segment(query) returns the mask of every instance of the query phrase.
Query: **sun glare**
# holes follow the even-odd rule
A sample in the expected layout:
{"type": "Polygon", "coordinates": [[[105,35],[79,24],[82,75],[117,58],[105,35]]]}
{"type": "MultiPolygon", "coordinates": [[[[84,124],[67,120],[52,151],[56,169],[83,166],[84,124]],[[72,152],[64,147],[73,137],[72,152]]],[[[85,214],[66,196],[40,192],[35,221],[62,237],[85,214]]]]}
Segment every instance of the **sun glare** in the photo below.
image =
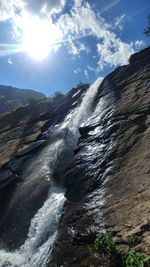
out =
{"type": "Polygon", "coordinates": [[[23,35],[22,46],[24,51],[31,57],[37,60],[41,60],[47,57],[52,49],[54,45],[56,45],[58,41],[59,37],[59,32],[55,25],[51,23],[48,21],[42,20],[36,17],[32,17],[32,19],[30,19],[30,24],[23,29],[23,35]]]}

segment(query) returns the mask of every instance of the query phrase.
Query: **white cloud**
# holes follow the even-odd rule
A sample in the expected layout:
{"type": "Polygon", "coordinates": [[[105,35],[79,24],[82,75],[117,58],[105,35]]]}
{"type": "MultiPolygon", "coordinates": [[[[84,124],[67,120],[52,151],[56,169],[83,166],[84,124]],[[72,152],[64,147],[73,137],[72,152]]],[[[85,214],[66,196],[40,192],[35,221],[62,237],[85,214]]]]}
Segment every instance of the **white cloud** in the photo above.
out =
{"type": "Polygon", "coordinates": [[[76,8],[80,8],[82,6],[83,2],[83,0],[74,0],[74,7],[76,8]]]}
{"type": "MultiPolygon", "coordinates": [[[[137,40],[129,43],[121,40],[114,31],[117,26],[121,31],[122,27],[122,24],[125,18],[124,14],[121,16],[116,18],[113,29],[112,25],[107,23],[103,17],[97,14],[95,10],[90,5],[87,0],[74,0],[73,5],[68,13],[62,14],[60,13],[63,9],[66,3],[66,0],[42,0],[0,0],[0,19],[3,20],[10,18],[13,18],[15,32],[19,37],[20,31],[24,27],[23,23],[29,20],[26,19],[32,14],[42,15],[48,22],[52,24],[52,16],[55,12],[58,15],[55,21],[55,26],[61,34],[60,35],[60,39],[57,45],[59,46],[66,45],[70,54],[74,56],[79,56],[81,52],[86,52],[87,54],[90,50],[85,43],[84,37],[90,36],[95,38],[95,50],[97,50],[98,58],[98,62],[99,70],[101,70],[106,66],[115,66],[119,65],[126,64],[130,55],[143,46],[143,42],[141,40],[137,40]]],[[[114,0],[110,5],[105,8],[105,11],[115,6],[121,0],[114,0]]],[[[87,76],[88,72],[85,72],[86,77],[87,76]]],[[[90,68],[85,71],[90,71],[90,68]]]]}
{"type": "Polygon", "coordinates": [[[87,68],[86,70],[85,68],[84,73],[85,76],[88,80],[89,78],[89,76],[87,68]]]}
{"type": "Polygon", "coordinates": [[[43,14],[47,15],[53,13],[57,13],[61,12],[65,5],[66,1],[67,0],[42,0],[44,1],[38,0],[23,0],[26,6],[26,8],[30,13],[35,14],[39,14],[39,15],[43,13],[43,14]]]}
{"type": "Polygon", "coordinates": [[[78,41],[76,41],[70,40],[68,44],[68,52],[74,56],[78,56],[77,55],[79,56],[81,52],[85,52],[88,53],[89,51],[89,49],[85,44],[78,41]]]}
{"type": "Polygon", "coordinates": [[[90,71],[96,72],[94,71],[96,71],[95,68],[91,67],[92,66],[87,65],[87,69],[90,71]]]}
{"type": "Polygon", "coordinates": [[[80,68],[76,68],[78,69],[74,70],[74,74],[77,74],[81,72],[81,69],[80,68]]]}
{"type": "Polygon", "coordinates": [[[48,16],[54,13],[58,13],[62,11],[66,3],[66,0],[42,0],[44,1],[38,0],[1,0],[0,3],[0,19],[1,21],[4,20],[15,18],[15,16],[18,16],[20,12],[24,12],[24,11],[28,12],[33,15],[43,16],[42,15],[48,16]]]}
{"type": "Polygon", "coordinates": [[[129,44],[122,42],[114,37],[115,38],[109,39],[109,38],[102,42],[97,44],[97,49],[100,59],[98,63],[99,67],[100,70],[104,69],[105,65],[114,66],[127,64],[129,56],[133,53],[134,53],[134,49],[132,44],[129,44]]]}
{"type": "Polygon", "coordinates": [[[112,1],[111,2],[111,3],[105,6],[105,8],[100,12],[103,13],[101,12],[106,12],[110,10],[111,9],[121,1],[119,0],[114,0],[112,1]]]}
{"type": "MultiPolygon", "coordinates": [[[[62,15],[58,21],[58,25],[59,25],[61,29],[64,29],[64,35],[65,37],[69,36],[70,40],[74,37],[81,36],[86,37],[84,36],[90,35],[97,38],[97,50],[99,58],[98,64],[99,66],[99,70],[102,70],[106,66],[114,66],[126,64],[131,54],[134,53],[137,48],[139,49],[142,45],[142,41],[140,40],[133,42],[128,43],[123,41],[117,36],[115,32],[112,31],[112,26],[105,21],[101,16],[97,16],[92,8],[86,0],[80,8],[73,7],[70,14],[66,14],[62,15]]],[[[123,16],[116,18],[116,27],[120,27],[125,15],[121,15],[123,16]]],[[[120,1],[114,1],[113,4],[115,4],[120,1]]],[[[75,54],[75,49],[73,53],[75,54]]]]}
{"type": "Polygon", "coordinates": [[[145,44],[146,43],[142,40],[138,40],[134,42],[135,48],[137,50],[141,49],[145,44]]]}
{"type": "Polygon", "coordinates": [[[22,1],[16,0],[1,0],[0,3],[0,20],[2,21],[10,19],[14,17],[16,13],[23,9],[23,5],[24,6],[22,1]]]}
{"type": "Polygon", "coordinates": [[[112,39],[108,39],[102,42],[97,44],[97,49],[100,59],[98,63],[99,67],[99,70],[105,69],[103,68],[108,65],[111,66],[113,66],[124,65],[128,63],[128,60],[131,54],[132,54],[137,50],[144,46],[144,42],[140,40],[138,40],[129,44],[122,41],[119,40],[121,39],[113,38],[112,39]]]}
{"type": "Polygon", "coordinates": [[[90,51],[89,47],[82,42],[83,43],[79,42],[80,53],[81,51],[87,53],[87,55],[90,51]]]}
{"type": "Polygon", "coordinates": [[[126,17],[124,13],[123,15],[122,15],[118,17],[117,16],[114,22],[114,28],[118,28],[119,30],[123,30],[123,25],[126,17]]]}
{"type": "Polygon", "coordinates": [[[13,63],[11,59],[9,58],[8,60],[8,64],[12,65],[13,63]]]}

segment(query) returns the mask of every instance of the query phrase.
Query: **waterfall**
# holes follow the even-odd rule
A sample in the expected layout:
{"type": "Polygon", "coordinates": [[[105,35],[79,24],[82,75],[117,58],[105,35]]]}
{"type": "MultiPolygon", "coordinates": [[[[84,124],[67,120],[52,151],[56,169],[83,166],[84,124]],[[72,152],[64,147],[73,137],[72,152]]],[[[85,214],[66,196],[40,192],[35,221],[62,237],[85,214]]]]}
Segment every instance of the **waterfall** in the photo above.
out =
{"type": "Polygon", "coordinates": [[[30,177],[26,183],[28,187],[37,183],[37,178],[46,177],[50,182],[50,188],[48,197],[43,206],[38,211],[31,221],[27,239],[21,247],[13,252],[9,252],[4,250],[0,250],[0,267],[8,266],[9,267],[45,267],[50,256],[56,236],[65,201],[65,190],[62,184],[58,185],[55,184],[52,179],[55,172],[61,177],[61,169],[67,166],[70,159],[70,154],[73,155],[73,150],[75,147],[78,137],[78,129],[81,124],[87,120],[91,112],[92,103],[102,79],[98,79],[87,91],[84,96],[80,105],[75,109],[74,109],[68,114],[63,123],[54,127],[52,134],[51,132],[50,140],[53,139],[48,144],[34,160],[28,168],[27,172],[30,177]]]}

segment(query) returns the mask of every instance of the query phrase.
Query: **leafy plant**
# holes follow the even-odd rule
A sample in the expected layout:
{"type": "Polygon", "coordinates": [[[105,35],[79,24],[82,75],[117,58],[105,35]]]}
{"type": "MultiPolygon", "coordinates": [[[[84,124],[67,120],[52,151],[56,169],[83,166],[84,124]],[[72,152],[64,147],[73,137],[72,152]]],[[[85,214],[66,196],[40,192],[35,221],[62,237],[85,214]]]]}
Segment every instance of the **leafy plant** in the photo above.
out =
{"type": "Polygon", "coordinates": [[[128,238],[128,242],[130,246],[134,246],[135,245],[140,241],[140,237],[134,234],[134,235],[129,236],[128,238]]]}
{"type": "Polygon", "coordinates": [[[105,232],[107,233],[101,233],[97,234],[96,238],[94,243],[95,245],[96,250],[102,253],[108,257],[111,257],[117,254],[118,254],[118,250],[113,240],[112,235],[110,232],[105,232]]]}
{"type": "MultiPolygon", "coordinates": [[[[150,256],[149,256],[144,253],[135,251],[136,250],[130,250],[127,256],[126,256],[122,253],[121,252],[116,245],[113,240],[112,235],[110,232],[106,232],[104,233],[100,233],[96,235],[96,238],[94,244],[97,251],[104,254],[108,259],[109,260],[111,260],[111,263],[116,264],[111,266],[138,267],[143,267],[148,265],[144,265],[150,260],[150,256]]],[[[133,235],[128,237],[128,243],[131,245],[137,244],[138,241],[139,243],[140,237],[136,235],[133,235]]]]}
{"type": "Polygon", "coordinates": [[[146,262],[148,262],[150,258],[150,256],[147,256],[146,254],[139,252],[134,251],[130,251],[125,261],[125,266],[128,267],[144,267],[146,262]]]}

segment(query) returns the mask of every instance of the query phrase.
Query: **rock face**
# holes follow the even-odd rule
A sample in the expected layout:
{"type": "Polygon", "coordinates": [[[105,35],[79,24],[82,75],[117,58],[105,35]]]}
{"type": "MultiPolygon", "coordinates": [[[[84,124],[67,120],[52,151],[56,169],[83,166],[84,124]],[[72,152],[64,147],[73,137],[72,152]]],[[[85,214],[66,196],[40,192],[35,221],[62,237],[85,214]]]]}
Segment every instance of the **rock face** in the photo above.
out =
{"type": "Polygon", "coordinates": [[[30,173],[30,167],[27,172],[27,167],[34,164],[34,159],[38,157],[40,151],[46,149],[47,143],[53,141],[52,137],[49,141],[50,131],[57,123],[61,123],[69,112],[80,103],[89,85],[87,84],[74,88],[64,96],[62,95],[51,100],[44,100],[35,102],[30,105],[18,108],[16,111],[7,114],[0,119],[0,166],[0,247],[12,249],[16,248],[25,241],[31,220],[36,212],[43,204],[47,196],[50,184],[49,183],[47,177],[42,174],[37,175],[37,178],[35,182],[32,181],[34,176],[41,172],[36,165],[34,169],[34,173],[30,173]]]}
{"type": "Polygon", "coordinates": [[[24,105],[29,103],[29,99],[32,97],[37,98],[35,99],[40,99],[45,98],[45,95],[39,92],[32,90],[24,89],[20,89],[14,88],[10,86],[6,86],[0,85],[0,113],[3,113],[8,112],[12,110],[17,106],[20,105],[24,105]]]}
{"type": "Polygon", "coordinates": [[[129,246],[128,241],[128,237],[134,234],[139,235],[139,241],[134,248],[150,254],[150,238],[149,234],[150,226],[150,207],[149,203],[150,199],[150,47],[130,57],[129,64],[118,68],[104,79],[99,88],[98,93],[93,109],[93,113],[87,124],[80,128],[80,136],[77,148],[73,160],[66,170],[67,200],[61,223],[59,228],[57,240],[53,254],[53,260],[49,266],[77,267],[87,267],[110,266],[108,262],[101,258],[96,256],[91,247],[93,243],[96,233],[104,229],[112,232],[116,241],[124,251],[128,251],[129,246]]]}

